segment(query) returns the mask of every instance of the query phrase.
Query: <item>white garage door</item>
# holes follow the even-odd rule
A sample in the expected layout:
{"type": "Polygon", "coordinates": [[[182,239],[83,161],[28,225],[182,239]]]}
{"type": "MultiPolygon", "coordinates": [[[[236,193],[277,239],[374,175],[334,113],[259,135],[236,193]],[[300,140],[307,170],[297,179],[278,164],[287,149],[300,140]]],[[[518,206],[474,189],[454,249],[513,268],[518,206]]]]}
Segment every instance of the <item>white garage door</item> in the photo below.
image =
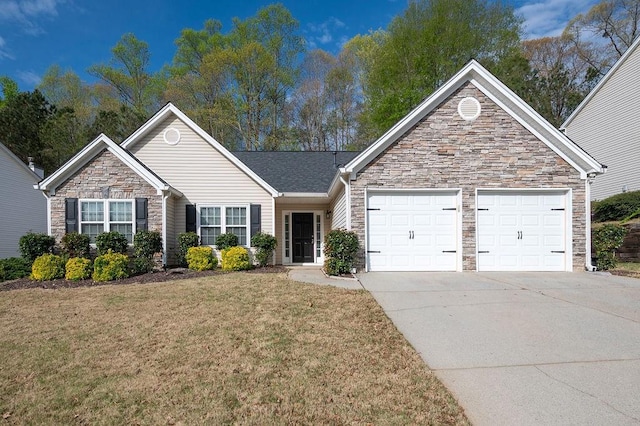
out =
{"type": "Polygon", "coordinates": [[[455,271],[457,267],[458,252],[458,217],[456,192],[398,192],[376,192],[368,194],[367,215],[367,253],[368,271],[455,271]]]}
{"type": "Polygon", "coordinates": [[[567,197],[565,192],[479,192],[477,200],[478,271],[565,271],[567,263],[566,244],[566,219],[567,197]]]}

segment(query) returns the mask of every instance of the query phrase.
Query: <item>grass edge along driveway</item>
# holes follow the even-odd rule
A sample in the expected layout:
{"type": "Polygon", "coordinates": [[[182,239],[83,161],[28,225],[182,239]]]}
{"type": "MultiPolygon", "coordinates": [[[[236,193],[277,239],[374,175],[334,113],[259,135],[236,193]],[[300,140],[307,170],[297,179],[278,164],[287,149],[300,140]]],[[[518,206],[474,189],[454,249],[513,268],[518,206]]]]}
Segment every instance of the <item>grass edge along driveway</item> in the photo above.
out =
{"type": "Polygon", "coordinates": [[[313,424],[468,424],[462,409],[392,324],[368,292],[296,283],[282,274],[256,274],[238,273],[153,284],[51,290],[37,289],[0,292],[0,412],[7,424],[207,424],[232,423],[273,424],[296,423],[313,424]]]}

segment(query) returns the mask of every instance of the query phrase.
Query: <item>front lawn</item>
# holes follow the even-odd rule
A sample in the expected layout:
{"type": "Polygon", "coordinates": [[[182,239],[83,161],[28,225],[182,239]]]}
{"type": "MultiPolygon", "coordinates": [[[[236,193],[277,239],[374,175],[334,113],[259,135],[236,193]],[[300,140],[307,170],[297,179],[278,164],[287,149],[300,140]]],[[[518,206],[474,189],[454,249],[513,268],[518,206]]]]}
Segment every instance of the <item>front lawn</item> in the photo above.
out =
{"type": "Polygon", "coordinates": [[[21,290],[0,292],[0,413],[8,424],[213,424],[230,423],[279,424],[467,424],[462,409],[428,369],[368,293],[292,282],[283,274],[232,273],[160,283],[74,288],[21,290]]]}

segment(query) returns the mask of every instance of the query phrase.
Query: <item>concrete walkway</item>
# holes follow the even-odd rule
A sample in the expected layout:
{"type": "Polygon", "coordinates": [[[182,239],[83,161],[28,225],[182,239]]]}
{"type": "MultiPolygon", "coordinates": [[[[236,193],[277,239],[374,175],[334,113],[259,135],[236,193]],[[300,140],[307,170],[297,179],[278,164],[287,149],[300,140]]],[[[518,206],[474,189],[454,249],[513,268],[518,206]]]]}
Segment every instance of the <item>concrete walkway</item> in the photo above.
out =
{"type": "Polygon", "coordinates": [[[327,277],[318,266],[294,266],[289,269],[288,277],[292,280],[307,283],[323,285],[328,285],[341,288],[353,290],[363,290],[363,287],[357,279],[351,279],[336,277],[327,277]]]}
{"type": "Polygon", "coordinates": [[[640,424],[640,280],[590,273],[366,273],[358,276],[364,288],[370,291],[394,323],[458,400],[474,425],[623,425],[640,424]]]}

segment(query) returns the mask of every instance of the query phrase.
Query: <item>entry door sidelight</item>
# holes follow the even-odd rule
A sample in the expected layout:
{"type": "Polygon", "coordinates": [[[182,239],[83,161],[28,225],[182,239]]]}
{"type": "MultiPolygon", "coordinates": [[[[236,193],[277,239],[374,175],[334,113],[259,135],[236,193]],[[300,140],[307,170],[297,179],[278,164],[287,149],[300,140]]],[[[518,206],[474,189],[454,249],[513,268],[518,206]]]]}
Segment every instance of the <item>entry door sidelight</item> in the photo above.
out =
{"type": "Polygon", "coordinates": [[[293,263],[310,263],[314,262],[314,213],[292,213],[292,225],[293,263]]]}

